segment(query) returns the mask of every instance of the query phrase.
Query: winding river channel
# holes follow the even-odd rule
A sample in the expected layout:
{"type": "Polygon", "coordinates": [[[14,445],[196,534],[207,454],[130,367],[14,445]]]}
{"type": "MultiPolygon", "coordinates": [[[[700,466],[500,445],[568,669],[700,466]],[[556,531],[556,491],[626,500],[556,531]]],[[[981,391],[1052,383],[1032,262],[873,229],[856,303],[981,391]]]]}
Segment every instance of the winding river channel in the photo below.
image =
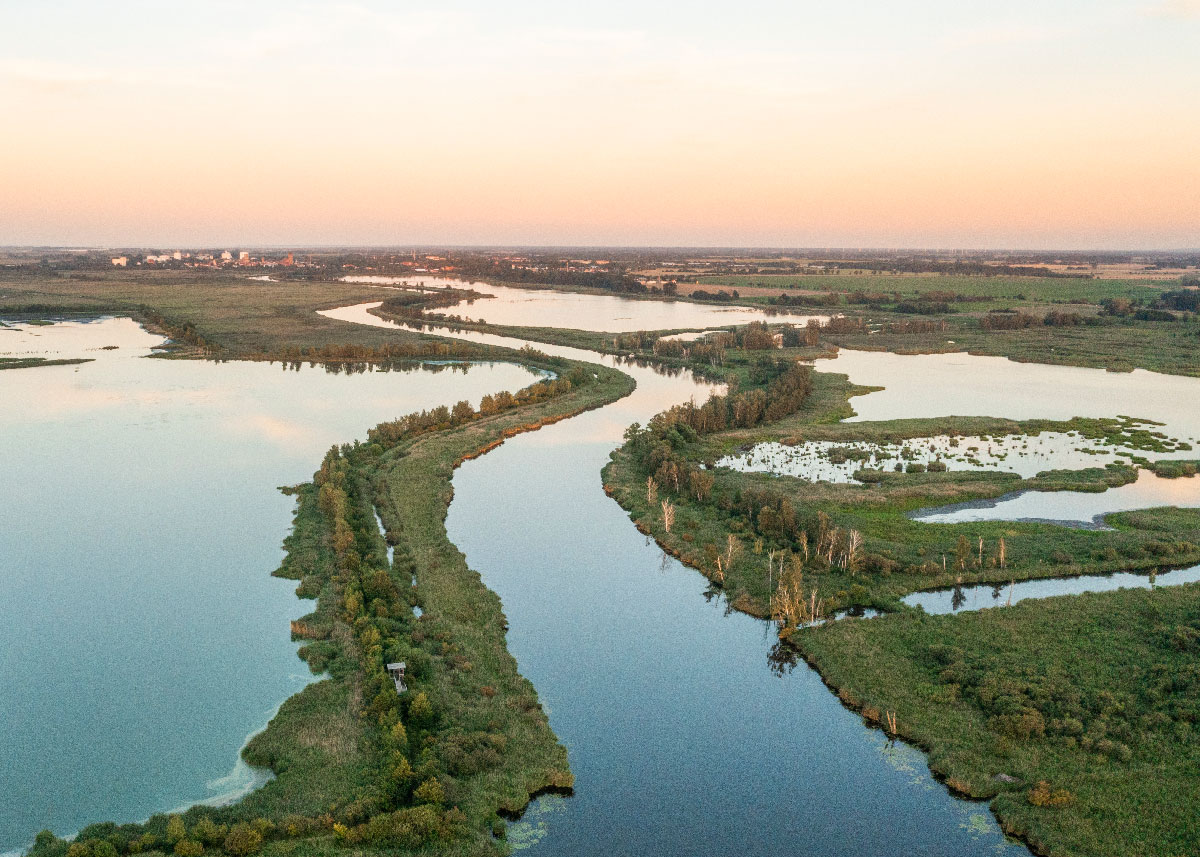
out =
{"type": "MultiPolygon", "coordinates": [[[[552,727],[567,747],[577,783],[573,797],[541,797],[510,830],[510,841],[541,855],[704,855],[801,853],[844,855],[1027,853],[1005,838],[984,805],[954,798],[930,776],[921,752],[890,741],[841,705],[806,664],[778,663],[771,627],[705,595],[705,581],[635,530],[624,511],[602,492],[599,473],[627,427],[689,397],[704,399],[711,388],[685,373],[668,376],[651,369],[622,364],[639,383],[634,393],[612,405],[513,439],[457,470],[447,524],[449,536],[502,601],[509,621],[508,645],[549,712],[552,727]]],[[[322,313],[330,318],[387,327],[365,304],[322,313]]],[[[614,359],[586,351],[529,343],[548,353],[617,365],[614,359]]],[[[516,348],[527,343],[498,336],[432,331],[516,348]]]]}

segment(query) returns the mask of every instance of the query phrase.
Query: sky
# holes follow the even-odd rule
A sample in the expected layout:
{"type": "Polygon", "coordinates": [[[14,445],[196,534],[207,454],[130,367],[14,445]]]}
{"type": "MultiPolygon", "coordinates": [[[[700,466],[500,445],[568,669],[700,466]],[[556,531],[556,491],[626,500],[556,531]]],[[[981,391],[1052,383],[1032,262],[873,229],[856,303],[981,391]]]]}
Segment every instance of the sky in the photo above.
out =
{"type": "Polygon", "coordinates": [[[1200,248],[1200,0],[962,0],[673,2],[614,0],[593,4],[515,0],[503,2],[109,2],[0,0],[0,245],[160,246],[361,244],[614,245],[1063,249],[1200,248]]]}

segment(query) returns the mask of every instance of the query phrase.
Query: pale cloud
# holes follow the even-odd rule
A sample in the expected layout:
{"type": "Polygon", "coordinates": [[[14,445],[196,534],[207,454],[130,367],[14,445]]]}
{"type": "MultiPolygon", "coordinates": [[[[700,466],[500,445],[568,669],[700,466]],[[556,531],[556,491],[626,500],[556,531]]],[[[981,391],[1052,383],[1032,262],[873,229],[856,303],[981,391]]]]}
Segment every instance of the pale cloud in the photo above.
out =
{"type": "Polygon", "coordinates": [[[1046,42],[1067,35],[1062,32],[1057,32],[1048,28],[1023,25],[1000,25],[987,27],[954,30],[944,36],[942,42],[945,47],[956,49],[996,46],[1008,46],[1046,42]]]}
{"type": "Polygon", "coordinates": [[[76,84],[107,82],[115,76],[109,71],[54,61],[13,58],[15,59],[0,59],[0,75],[28,82],[76,84]]]}
{"type": "Polygon", "coordinates": [[[1183,18],[1200,18],[1200,0],[1164,0],[1148,9],[1149,14],[1160,17],[1183,18]]]}

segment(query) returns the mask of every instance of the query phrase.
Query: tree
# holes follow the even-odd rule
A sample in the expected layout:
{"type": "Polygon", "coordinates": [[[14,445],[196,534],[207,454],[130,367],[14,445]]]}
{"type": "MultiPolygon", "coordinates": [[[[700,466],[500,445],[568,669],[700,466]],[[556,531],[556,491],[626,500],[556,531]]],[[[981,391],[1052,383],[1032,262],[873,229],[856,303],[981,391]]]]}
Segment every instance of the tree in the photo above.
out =
{"type": "Polygon", "coordinates": [[[193,826],[192,836],[208,846],[218,845],[225,839],[228,831],[224,825],[219,826],[210,818],[204,817],[193,826]]]}
{"type": "Polygon", "coordinates": [[[667,500],[662,500],[661,503],[664,531],[669,534],[674,523],[676,507],[667,500]]]}
{"type": "Polygon", "coordinates": [[[408,713],[411,720],[419,724],[427,722],[432,719],[434,714],[433,707],[425,692],[421,690],[412,700],[410,704],[408,713]]]}
{"type": "Polygon", "coordinates": [[[850,530],[847,541],[846,554],[846,567],[852,573],[857,572],[858,554],[863,542],[862,534],[856,530],[850,530]]]}
{"type": "Polygon", "coordinates": [[[956,560],[958,568],[965,570],[971,553],[971,548],[970,543],[965,535],[960,535],[956,547],[956,560]]]}

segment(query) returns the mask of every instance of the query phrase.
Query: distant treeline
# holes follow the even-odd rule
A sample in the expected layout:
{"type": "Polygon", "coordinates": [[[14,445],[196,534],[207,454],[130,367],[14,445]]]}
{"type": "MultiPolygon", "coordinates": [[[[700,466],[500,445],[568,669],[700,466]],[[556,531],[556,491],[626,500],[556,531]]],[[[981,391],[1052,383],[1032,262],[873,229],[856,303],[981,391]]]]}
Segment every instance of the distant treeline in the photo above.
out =
{"type": "Polygon", "coordinates": [[[544,268],[515,267],[506,262],[485,257],[468,257],[456,260],[456,275],[508,282],[594,288],[627,293],[645,293],[647,288],[621,266],[610,271],[590,272],[565,270],[548,260],[544,268]]]}
{"type": "Polygon", "coordinates": [[[969,295],[953,292],[936,290],[919,293],[907,298],[899,292],[869,292],[857,290],[849,292],[825,292],[818,294],[794,294],[782,293],[777,297],[768,298],[768,302],[774,306],[836,307],[843,305],[862,305],[875,310],[889,310],[896,313],[927,315],[944,314],[955,311],[950,304],[991,301],[993,297],[985,295],[969,295]]]}
{"type": "Polygon", "coordinates": [[[849,259],[836,262],[842,267],[861,268],[878,274],[895,273],[934,273],[947,275],[1058,278],[1070,279],[1091,278],[1091,273],[1062,272],[1036,265],[990,264],[979,261],[918,259],[849,259]]]}

